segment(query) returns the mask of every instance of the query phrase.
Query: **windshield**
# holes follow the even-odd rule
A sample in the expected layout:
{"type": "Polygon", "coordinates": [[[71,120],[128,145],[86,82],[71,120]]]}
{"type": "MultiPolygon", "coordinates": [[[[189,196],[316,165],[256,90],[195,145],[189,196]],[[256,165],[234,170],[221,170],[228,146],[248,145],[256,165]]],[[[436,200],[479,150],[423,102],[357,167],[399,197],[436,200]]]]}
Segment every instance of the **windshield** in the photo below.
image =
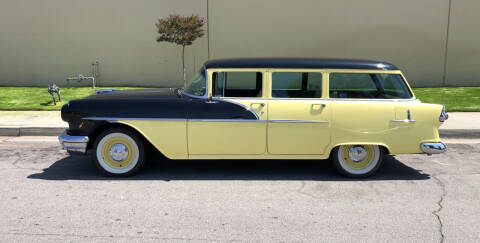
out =
{"type": "Polygon", "coordinates": [[[203,67],[193,78],[188,86],[185,91],[187,93],[196,96],[204,96],[206,93],[206,87],[205,70],[203,67]]]}

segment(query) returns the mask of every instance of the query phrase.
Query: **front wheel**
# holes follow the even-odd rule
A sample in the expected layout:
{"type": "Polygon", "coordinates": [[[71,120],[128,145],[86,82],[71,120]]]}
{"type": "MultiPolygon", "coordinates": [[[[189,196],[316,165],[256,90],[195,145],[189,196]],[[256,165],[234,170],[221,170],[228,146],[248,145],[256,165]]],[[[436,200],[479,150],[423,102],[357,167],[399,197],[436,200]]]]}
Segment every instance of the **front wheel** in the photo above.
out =
{"type": "Polygon", "coordinates": [[[142,141],[135,133],[123,128],[114,128],[105,131],[99,135],[95,141],[93,148],[93,161],[97,168],[104,174],[110,176],[130,176],[140,170],[144,163],[145,157],[145,149],[142,141]]]}
{"type": "Polygon", "coordinates": [[[332,153],[332,159],[335,166],[338,171],[343,175],[347,177],[358,178],[367,177],[373,175],[380,167],[382,165],[384,150],[377,145],[343,145],[335,148],[332,153]]]}

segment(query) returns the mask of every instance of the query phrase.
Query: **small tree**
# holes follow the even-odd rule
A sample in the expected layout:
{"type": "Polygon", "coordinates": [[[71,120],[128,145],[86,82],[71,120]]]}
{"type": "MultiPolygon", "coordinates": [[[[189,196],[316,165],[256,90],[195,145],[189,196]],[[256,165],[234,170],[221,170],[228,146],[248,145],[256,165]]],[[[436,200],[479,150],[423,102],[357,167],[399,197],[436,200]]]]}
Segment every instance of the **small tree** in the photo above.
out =
{"type": "Polygon", "coordinates": [[[182,16],[178,14],[172,14],[165,18],[159,19],[156,25],[159,34],[161,35],[157,37],[157,42],[168,42],[177,44],[182,46],[182,67],[183,73],[184,89],[186,86],[186,81],[185,58],[185,46],[192,45],[194,40],[205,35],[202,27],[205,21],[205,17],[200,17],[197,15],[192,14],[191,16],[182,16]]]}

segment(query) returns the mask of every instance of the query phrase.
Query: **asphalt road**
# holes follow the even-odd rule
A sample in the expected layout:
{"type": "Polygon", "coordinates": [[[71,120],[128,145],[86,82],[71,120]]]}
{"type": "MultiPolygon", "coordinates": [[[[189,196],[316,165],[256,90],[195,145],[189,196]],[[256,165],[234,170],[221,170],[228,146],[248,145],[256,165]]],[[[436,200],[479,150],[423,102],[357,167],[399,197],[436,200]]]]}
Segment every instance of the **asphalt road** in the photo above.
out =
{"type": "Polygon", "coordinates": [[[413,241],[438,242],[442,241],[480,242],[480,140],[450,140],[447,154],[434,156],[414,155],[388,156],[378,174],[366,180],[346,179],[338,176],[328,161],[165,161],[153,161],[137,176],[125,179],[113,179],[100,176],[91,164],[89,156],[70,156],[59,148],[55,137],[22,137],[12,138],[0,137],[0,241],[104,241],[127,242],[136,241],[207,242],[295,242],[394,241],[398,242],[413,241]]]}

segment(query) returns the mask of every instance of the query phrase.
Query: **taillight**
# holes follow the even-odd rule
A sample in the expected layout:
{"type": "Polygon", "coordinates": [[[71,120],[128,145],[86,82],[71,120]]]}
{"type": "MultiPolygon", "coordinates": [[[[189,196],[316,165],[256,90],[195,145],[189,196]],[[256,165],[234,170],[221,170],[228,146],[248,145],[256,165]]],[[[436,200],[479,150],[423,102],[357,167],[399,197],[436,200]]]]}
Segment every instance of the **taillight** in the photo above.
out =
{"type": "Polygon", "coordinates": [[[443,106],[442,109],[442,111],[440,115],[439,120],[441,122],[443,122],[448,119],[448,115],[446,111],[445,106],[443,106]]]}

